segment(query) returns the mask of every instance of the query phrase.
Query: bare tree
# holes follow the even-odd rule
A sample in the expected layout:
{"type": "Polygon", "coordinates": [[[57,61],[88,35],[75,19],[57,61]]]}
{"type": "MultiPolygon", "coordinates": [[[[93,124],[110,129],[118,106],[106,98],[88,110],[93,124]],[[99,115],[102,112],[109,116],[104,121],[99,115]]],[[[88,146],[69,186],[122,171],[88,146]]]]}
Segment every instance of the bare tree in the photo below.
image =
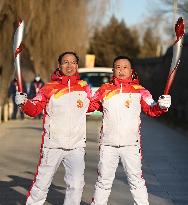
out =
{"type": "Polygon", "coordinates": [[[0,0],[0,40],[1,44],[0,51],[0,71],[1,69],[0,77],[0,104],[3,104],[7,94],[7,88],[11,78],[13,77],[13,72],[14,68],[13,63],[13,54],[12,47],[13,35],[19,18],[24,19],[26,27],[23,42],[25,48],[22,53],[22,68],[24,71],[24,75],[28,74],[28,70],[32,71],[41,75],[44,80],[47,80],[49,75],[55,67],[57,63],[57,58],[60,53],[67,50],[72,50],[77,52],[81,58],[81,64],[85,56],[88,44],[88,40],[91,32],[91,26],[96,24],[97,21],[93,22],[90,20],[95,18],[98,19],[104,14],[105,6],[107,0],[100,1],[99,9],[96,8],[95,0],[87,1],[89,0],[68,0],[47,0],[34,1],[20,0],[0,0]]]}
{"type": "MultiPolygon", "coordinates": [[[[179,16],[181,16],[186,20],[184,21],[188,21],[188,1],[186,0],[152,0],[154,1],[150,2],[150,7],[147,9],[151,11],[153,16],[161,16],[162,19],[164,19],[166,27],[166,30],[173,36],[172,34],[174,33],[174,26],[179,16]]],[[[184,25],[187,26],[187,25],[188,24],[184,25]]]]}

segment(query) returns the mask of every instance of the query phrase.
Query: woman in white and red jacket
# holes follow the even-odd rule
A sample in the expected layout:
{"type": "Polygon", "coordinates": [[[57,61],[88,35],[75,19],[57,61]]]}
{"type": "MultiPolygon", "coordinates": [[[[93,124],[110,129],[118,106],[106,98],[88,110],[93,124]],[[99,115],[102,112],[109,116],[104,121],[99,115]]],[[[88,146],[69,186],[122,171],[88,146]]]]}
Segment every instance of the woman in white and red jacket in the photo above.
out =
{"type": "Polygon", "coordinates": [[[140,119],[141,107],[145,113],[150,116],[155,117],[159,116],[167,111],[171,103],[171,97],[168,95],[160,97],[158,103],[153,100],[150,92],[140,85],[131,65],[131,59],[125,56],[119,56],[114,59],[113,68],[114,76],[112,81],[101,86],[92,99],[89,107],[89,111],[99,110],[103,112],[103,122],[100,139],[100,158],[98,166],[98,178],[95,187],[95,191],[91,205],[107,205],[108,198],[110,194],[112,185],[120,158],[123,165],[125,173],[126,173],[130,188],[134,201],[135,205],[149,205],[147,191],[142,173],[141,152],[140,125],[141,121],[140,119]]]}
{"type": "Polygon", "coordinates": [[[22,111],[28,115],[34,117],[40,114],[44,109],[42,142],[41,147],[41,154],[36,175],[31,188],[27,195],[27,200],[26,204],[30,205],[34,204],[41,205],[45,202],[50,184],[57,169],[61,162],[65,168],[65,175],[64,179],[67,185],[66,193],[64,203],[64,205],[78,205],[80,204],[84,183],[84,174],[85,164],[84,160],[86,141],[86,112],[87,112],[91,96],[91,91],[87,83],[79,78],[77,71],[78,67],[78,58],[76,54],[72,52],[65,52],[59,56],[59,68],[52,76],[52,81],[46,84],[33,99],[28,100],[25,94],[21,93],[17,93],[16,98],[17,103],[21,108],[22,111]]]}

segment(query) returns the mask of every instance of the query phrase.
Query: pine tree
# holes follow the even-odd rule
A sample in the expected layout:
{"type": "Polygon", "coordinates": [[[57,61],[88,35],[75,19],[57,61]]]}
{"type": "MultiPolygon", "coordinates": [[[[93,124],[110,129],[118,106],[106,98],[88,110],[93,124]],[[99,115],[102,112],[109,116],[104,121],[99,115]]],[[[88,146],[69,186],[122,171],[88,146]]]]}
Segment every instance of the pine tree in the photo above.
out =
{"type": "Polygon", "coordinates": [[[138,56],[140,52],[140,45],[138,35],[132,34],[131,30],[127,27],[123,21],[119,22],[118,21],[113,15],[109,23],[100,30],[101,31],[97,30],[94,34],[92,40],[91,38],[90,46],[88,50],[89,53],[92,53],[96,55],[96,66],[112,66],[112,62],[114,58],[118,55],[125,55],[134,58],[138,57],[138,56]]]}
{"type": "Polygon", "coordinates": [[[141,52],[140,57],[155,57],[160,55],[161,42],[159,37],[155,36],[152,31],[151,28],[148,28],[145,32],[143,39],[141,52]]]}

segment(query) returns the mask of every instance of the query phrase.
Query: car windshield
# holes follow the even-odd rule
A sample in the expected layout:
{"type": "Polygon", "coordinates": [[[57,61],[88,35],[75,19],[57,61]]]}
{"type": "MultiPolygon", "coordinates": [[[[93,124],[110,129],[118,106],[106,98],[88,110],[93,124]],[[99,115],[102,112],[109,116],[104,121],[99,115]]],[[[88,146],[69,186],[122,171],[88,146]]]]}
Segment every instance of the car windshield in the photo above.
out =
{"type": "Polygon", "coordinates": [[[100,87],[101,85],[110,81],[112,76],[112,73],[104,72],[87,72],[85,73],[80,73],[80,78],[83,80],[87,81],[90,86],[93,87],[100,87]]]}

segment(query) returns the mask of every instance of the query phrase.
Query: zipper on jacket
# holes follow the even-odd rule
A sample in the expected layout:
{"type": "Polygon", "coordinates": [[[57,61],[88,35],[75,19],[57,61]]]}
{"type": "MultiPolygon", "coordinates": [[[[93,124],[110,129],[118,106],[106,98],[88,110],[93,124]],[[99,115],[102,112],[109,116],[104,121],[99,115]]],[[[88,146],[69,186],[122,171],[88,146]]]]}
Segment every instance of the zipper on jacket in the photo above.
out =
{"type": "MultiPolygon", "coordinates": [[[[70,141],[71,137],[71,127],[70,129],[71,121],[71,108],[69,105],[69,138],[68,139],[69,143],[68,141],[69,147],[71,143],[70,144],[71,139],[70,141]]],[[[70,80],[69,78],[68,83],[69,97],[69,104],[70,106],[71,105],[71,101],[70,92],[70,80]]]]}
{"type": "Polygon", "coordinates": [[[69,92],[70,94],[70,78],[68,81],[68,86],[69,92]]]}
{"type": "MultiPolygon", "coordinates": [[[[116,145],[120,146],[120,140],[121,142],[120,137],[119,135],[120,132],[121,127],[120,129],[120,123],[116,123],[118,124],[118,136],[119,136],[118,139],[118,144],[116,145]]],[[[121,121],[120,117],[121,115],[120,116],[119,105],[117,110],[118,112],[117,111],[118,116],[118,120],[121,121]]],[[[122,89],[123,86],[121,82],[120,87],[120,92],[122,95],[122,91],[123,87],[122,89]]],[[[122,96],[120,94],[120,100],[122,96]]]]}
{"type": "MultiPolygon", "coordinates": [[[[120,120],[121,122],[120,118],[119,107],[118,103],[116,103],[116,108],[117,112],[116,110],[117,120],[117,137],[118,135],[117,140],[117,144],[115,145],[119,146],[120,144],[120,135],[119,137],[120,133],[119,135],[120,131],[119,132],[120,128],[120,120]]],[[[120,86],[120,88],[120,94],[122,91],[120,86]]],[[[120,100],[121,99],[121,95],[119,95],[120,100]]]]}

